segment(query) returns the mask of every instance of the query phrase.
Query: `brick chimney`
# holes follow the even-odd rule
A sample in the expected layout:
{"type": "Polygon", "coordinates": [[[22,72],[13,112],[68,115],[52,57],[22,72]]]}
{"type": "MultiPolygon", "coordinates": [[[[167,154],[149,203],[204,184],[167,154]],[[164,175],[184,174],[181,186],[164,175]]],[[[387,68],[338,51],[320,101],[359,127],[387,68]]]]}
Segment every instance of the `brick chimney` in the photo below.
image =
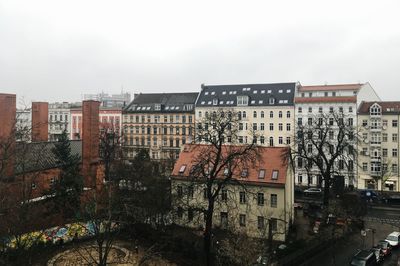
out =
{"type": "Polygon", "coordinates": [[[82,112],[82,171],[84,182],[85,187],[89,187],[94,188],[96,185],[97,164],[99,161],[99,110],[100,102],[91,100],[83,101],[82,112]]]}
{"type": "Polygon", "coordinates": [[[15,142],[16,108],[16,94],[0,94],[0,179],[14,177],[15,151],[15,142]]]}
{"type": "Polygon", "coordinates": [[[48,103],[46,102],[32,102],[32,142],[48,141],[48,103]]]}

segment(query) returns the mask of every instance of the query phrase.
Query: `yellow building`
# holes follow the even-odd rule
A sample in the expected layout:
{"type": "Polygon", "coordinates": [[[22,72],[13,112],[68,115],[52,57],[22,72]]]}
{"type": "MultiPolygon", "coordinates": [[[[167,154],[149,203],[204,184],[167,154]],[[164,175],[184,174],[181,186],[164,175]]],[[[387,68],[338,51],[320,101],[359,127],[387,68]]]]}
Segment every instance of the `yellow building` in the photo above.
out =
{"type": "Polygon", "coordinates": [[[148,93],[144,94],[135,95],[135,98],[123,111],[124,146],[125,154],[128,159],[134,157],[137,149],[147,149],[151,158],[158,160],[175,160],[178,156],[182,145],[186,143],[191,143],[194,139],[194,106],[198,93],[157,93],[151,94],[148,93]]]}
{"type": "MultiPolygon", "coordinates": [[[[225,229],[240,233],[244,233],[251,237],[266,238],[268,234],[268,228],[270,224],[274,240],[285,241],[289,226],[293,220],[294,186],[293,173],[287,160],[283,160],[282,154],[287,153],[287,148],[279,147],[258,147],[259,160],[252,167],[237,169],[233,172],[232,180],[223,187],[215,203],[215,208],[213,218],[214,227],[225,229]]],[[[200,178],[193,178],[194,158],[198,158],[204,153],[203,148],[208,145],[195,144],[185,146],[181,153],[172,173],[171,180],[171,190],[174,213],[174,222],[181,225],[203,230],[205,225],[203,211],[207,206],[207,196],[204,181],[200,178]]],[[[224,179],[224,174],[219,178],[224,179]]]]}

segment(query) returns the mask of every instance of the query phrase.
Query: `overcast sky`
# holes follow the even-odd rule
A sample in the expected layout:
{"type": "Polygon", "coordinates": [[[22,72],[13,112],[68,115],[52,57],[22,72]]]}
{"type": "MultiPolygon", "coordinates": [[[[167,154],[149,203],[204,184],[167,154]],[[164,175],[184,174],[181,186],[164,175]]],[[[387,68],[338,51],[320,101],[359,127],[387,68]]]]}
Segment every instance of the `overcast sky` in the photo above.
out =
{"type": "Polygon", "coordinates": [[[217,1],[162,0],[128,1],[116,0],[112,1],[86,0],[72,1],[0,0],[0,92],[15,93],[24,100],[65,101],[81,100],[82,93],[94,93],[101,92],[118,93],[123,89],[130,92],[171,92],[198,91],[201,83],[210,84],[259,83],[300,81],[303,85],[322,84],[370,82],[383,100],[400,100],[400,1],[297,1],[217,1]]]}

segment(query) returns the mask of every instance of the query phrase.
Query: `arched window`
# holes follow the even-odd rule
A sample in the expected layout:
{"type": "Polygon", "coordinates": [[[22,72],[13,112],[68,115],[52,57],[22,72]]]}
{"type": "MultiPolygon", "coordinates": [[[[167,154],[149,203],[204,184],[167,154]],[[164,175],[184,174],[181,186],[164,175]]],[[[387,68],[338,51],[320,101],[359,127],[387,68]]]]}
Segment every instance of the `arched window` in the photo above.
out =
{"type": "Polygon", "coordinates": [[[272,135],[269,139],[269,144],[270,146],[274,146],[274,141],[272,135]]]}
{"type": "Polygon", "coordinates": [[[241,120],[242,118],[242,114],[240,110],[238,113],[238,120],[241,120]]]}
{"type": "Polygon", "coordinates": [[[253,111],[253,118],[257,118],[257,111],[253,111]]]}
{"type": "Polygon", "coordinates": [[[264,111],[261,111],[261,115],[260,113],[261,118],[264,118],[264,111]]]}
{"type": "Polygon", "coordinates": [[[274,114],[273,111],[270,111],[270,118],[273,118],[274,114]]]}
{"type": "Polygon", "coordinates": [[[290,111],[287,111],[287,118],[290,118],[291,116],[291,115],[290,111]]]}
{"type": "Polygon", "coordinates": [[[246,118],[246,111],[243,111],[242,116],[244,118],[246,118]]]}
{"type": "Polygon", "coordinates": [[[280,119],[281,117],[282,119],[282,111],[279,111],[278,115],[280,119]]]}
{"type": "Polygon", "coordinates": [[[198,113],[199,118],[203,117],[202,116],[202,112],[200,110],[198,113]]]}
{"type": "Polygon", "coordinates": [[[370,109],[370,115],[381,115],[381,109],[379,105],[375,104],[371,106],[370,109]]]}

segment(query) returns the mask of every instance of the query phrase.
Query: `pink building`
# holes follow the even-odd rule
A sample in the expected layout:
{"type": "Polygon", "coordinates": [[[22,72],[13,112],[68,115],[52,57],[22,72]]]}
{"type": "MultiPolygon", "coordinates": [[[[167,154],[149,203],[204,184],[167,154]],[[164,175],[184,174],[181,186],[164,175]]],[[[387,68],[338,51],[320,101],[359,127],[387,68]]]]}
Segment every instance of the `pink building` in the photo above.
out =
{"type": "MultiPolygon", "coordinates": [[[[99,126],[100,130],[111,129],[121,134],[122,118],[122,109],[117,107],[100,107],[99,114],[99,126]]],[[[82,108],[71,108],[71,120],[70,139],[73,140],[80,139],[82,136],[82,108]]]]}

